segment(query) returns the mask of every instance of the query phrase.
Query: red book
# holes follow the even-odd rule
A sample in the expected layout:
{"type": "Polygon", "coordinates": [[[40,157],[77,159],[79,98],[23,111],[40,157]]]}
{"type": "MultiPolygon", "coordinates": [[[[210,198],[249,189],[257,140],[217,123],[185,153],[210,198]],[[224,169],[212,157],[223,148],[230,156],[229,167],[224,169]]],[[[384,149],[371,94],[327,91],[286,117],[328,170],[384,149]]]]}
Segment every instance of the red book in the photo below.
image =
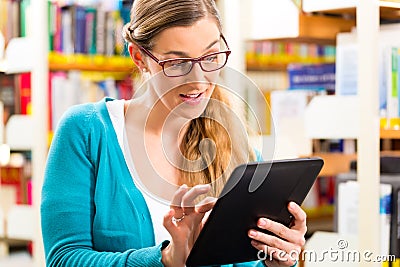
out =
{"type": "Polygon", "coordinates": [[[31,114],[31,74],[29,73],[21,73],[23,74],[19,74],[19,82],[20,102],[20,114],[31,114]]]}
{"type": "Polygon", "coordinates": [[[26,196],[27,191],[26,184],[24,178],[24,176],[23,167],[18,167],[5,166],[1,167],[1,179],[0,181],[2,185],[6,185],[15,187],[16,191],[16,196],[17,204],[23,204],[27,203],[27,194],[26,196]]]}

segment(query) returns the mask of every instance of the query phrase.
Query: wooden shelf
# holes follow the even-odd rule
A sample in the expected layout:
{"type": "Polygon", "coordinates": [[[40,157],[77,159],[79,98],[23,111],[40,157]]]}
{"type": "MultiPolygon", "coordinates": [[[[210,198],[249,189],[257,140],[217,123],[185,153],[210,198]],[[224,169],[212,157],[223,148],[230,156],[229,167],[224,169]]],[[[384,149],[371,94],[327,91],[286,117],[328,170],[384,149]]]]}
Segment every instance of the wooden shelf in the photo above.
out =
{"type": "Polygon", "coordinates": [[[346,173],[350,171],[350,165],[351,161],[358,159],[356,154],[347,154],[336,152],[333,153],[315,153],[311,156],[315,157],[319,157],[323,159],[324,161],[324,165],[319,175],[320,176],[334,176],[341,173],[346,173]]]}
{"type": "Polygon", "coordinates": [[[334,62],[330,62],[326,61],[328,62],[294,62],[286,64],[282,63],[283,64],[274,63],[262,65],[263,64],[255,64],[247,63],[246,66],[246,71],[269,71],[274,72],[272,71],[281,72],[286,72],[288,67],[288,65],[292,64],[297,65],[310,65],[323,64],[336,63],[334,62]]]}
{"type": "Polygon", "coordinates": [[[265,65],[251,64],[247,64],[246,69],[248,71],[279,71],[283,72],[284,70],[286,73],[288,64],[269,64],[265,65]]]}
{"type": "Polygon", "coordinates": [[[49,69],[52,71],[66,71],[75,70],[101,72],[114,72],[133,73],[136,69],[136,68],[133,62],[129,57],[117,56],[90,55],[83,55],[79,54],[67,55],[51,52],[49,55],[49,69]]]}
{"type": "Polygon", "coordinates": [[[327,16],[323,14],[313,14],[299,11],[299,19],[296,26],[298,29],[298,34],[295,36],[289,36],[282,38],[269,38],[251,39],[254,40],[271,40],[283,42],[287,42],[310,43],[324,45],[335,45],[336,41],[336,35],[341,32],[350,32],[355,26],[356,21],[353,17],[349,19],[337,16],[327,16]]]}
{"type": "MultiPolygon", "coordinates": [[[[381,0],[379,1],[380,9],[380,19],[389,21],[392,20],[400,20],[400,1],[381,0]]],[[[356,16],[356,8],[354,7],[350,7],[346,8],[337,8],[328,10],[314,11],[320,14],[331,15],[351,18],[355,18],[356,16]]]]}
{"type": "Polygon", "coordinates": [[[342,17],[332,17],[321,15],[312,15],[304,13],[300,13],[299,22],[299,40],[306,40],[310,39],[310,41],[315,40],[320,42],[323,40],[330,41],[335,43],[337,34],[341,32],[347,32],[351,31],[354,26],[355,28],[355,19],[346,19],[342,17]]]}
{"type": "Polygon", "coordinates": [[[381,129],[380,131],[380,135],[381,139],[400,139],[400,128],[399,130],[389,129],[381,129]]]}

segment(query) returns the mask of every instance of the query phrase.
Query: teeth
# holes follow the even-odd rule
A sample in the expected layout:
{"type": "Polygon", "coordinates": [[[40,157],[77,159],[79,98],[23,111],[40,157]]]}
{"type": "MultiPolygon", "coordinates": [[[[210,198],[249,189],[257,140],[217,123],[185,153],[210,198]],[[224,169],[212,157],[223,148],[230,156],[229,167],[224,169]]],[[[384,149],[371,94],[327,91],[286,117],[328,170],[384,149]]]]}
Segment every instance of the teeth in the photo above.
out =
{"type": "Polygon", "coordinates": [[[190,94],[188,95],[184,95],[185,97],[196,98],[201,94],[190,94]]]}

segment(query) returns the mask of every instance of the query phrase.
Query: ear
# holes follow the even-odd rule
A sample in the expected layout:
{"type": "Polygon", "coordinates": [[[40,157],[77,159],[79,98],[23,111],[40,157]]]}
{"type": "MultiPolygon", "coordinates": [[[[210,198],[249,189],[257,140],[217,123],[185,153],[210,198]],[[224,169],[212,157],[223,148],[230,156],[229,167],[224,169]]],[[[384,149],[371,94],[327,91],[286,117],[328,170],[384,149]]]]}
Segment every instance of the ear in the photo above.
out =
{"type": "Polygon", "coordinates": [[[130,56],[134,62],[135,64],[139,69],[140,70],[147,69],[147,66],[143,59],[143,57],[139,47],[135,44],[131,43],[128,45],[128,49],[130,56]]]}

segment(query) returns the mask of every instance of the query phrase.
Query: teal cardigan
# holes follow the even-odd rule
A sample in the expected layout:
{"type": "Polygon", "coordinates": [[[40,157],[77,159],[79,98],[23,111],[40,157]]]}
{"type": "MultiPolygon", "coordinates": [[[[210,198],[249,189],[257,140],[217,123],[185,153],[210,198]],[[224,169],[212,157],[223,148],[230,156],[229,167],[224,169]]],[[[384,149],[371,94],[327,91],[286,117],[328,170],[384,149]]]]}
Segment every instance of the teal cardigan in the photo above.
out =
{"type": "MultiPolygon", "coordinates": [[[[42,232],[45,250],[47,266],[67,267],[134,266],[163,266],[161,262],[161,249],[168,244],[168,240],[156,246],[151,216],[142,194],[135,185],[128,169],[105,103],[113,99],[105,99],[100,102],[75,106],[69,109],[60,122],[49,151],[42,191],[41,214],[42,232]]],[[[261,261],[230,265],[231,266],[265,266],[261,261]]]]}

